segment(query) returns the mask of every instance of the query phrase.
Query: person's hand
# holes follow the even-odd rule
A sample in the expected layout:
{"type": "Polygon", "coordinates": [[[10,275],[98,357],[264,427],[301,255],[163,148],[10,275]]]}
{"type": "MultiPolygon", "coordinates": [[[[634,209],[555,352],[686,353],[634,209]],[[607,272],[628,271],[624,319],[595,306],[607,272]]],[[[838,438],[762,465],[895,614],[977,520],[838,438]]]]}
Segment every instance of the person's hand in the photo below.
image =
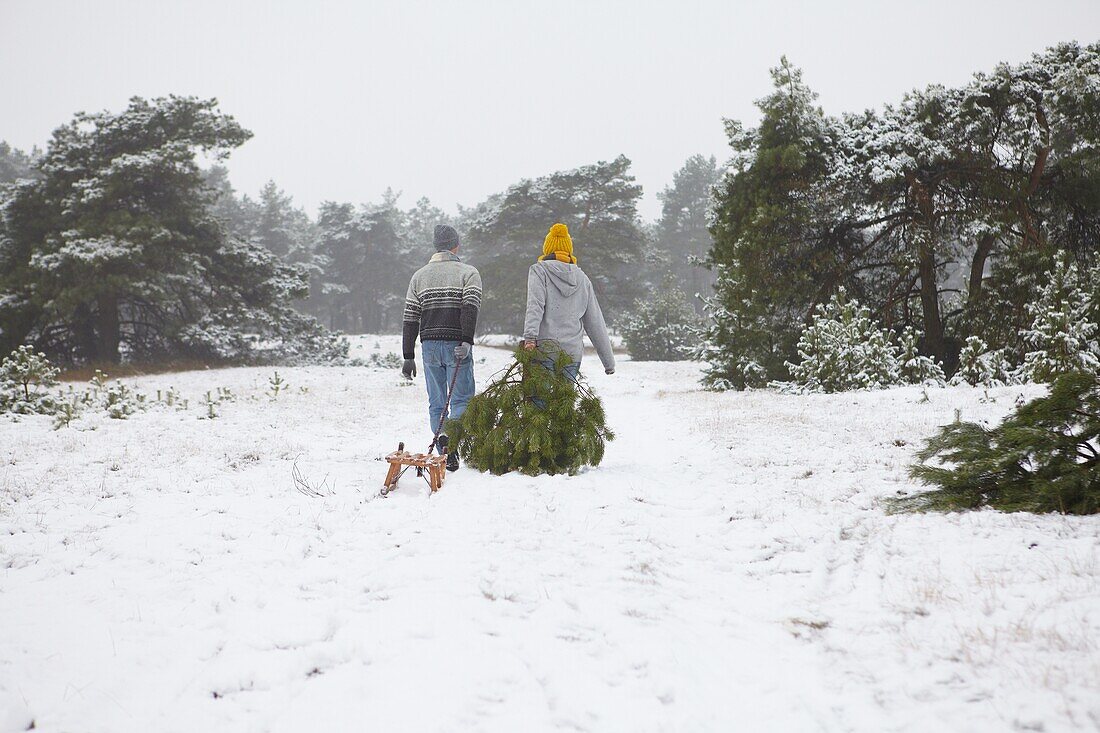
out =
{"type": "Polygon", "coordinates": [[[613,375],[615,373],[615,369],[613,368],[606,368],[605,370],[605,374],[609,375],[613,375]]]}
{"type": "Polygon", "coordinates": [[[402,375],[407,379],[412,379],[417,375],[415,359],[405,359],[402,368],[402,375]]]}
{"type": "Polygon", "coordinates": [[[527,351],[531,351],[536,348],[537,344],[535,340],[527,339],[524,343],[524,347],[527,351]]]}
{"type": "Polygon", "coordinates": [[[458,362],[462,362],[470,355],[472,347],[468,342],[463,342],[454,347],[454,354],[458,362]]]}

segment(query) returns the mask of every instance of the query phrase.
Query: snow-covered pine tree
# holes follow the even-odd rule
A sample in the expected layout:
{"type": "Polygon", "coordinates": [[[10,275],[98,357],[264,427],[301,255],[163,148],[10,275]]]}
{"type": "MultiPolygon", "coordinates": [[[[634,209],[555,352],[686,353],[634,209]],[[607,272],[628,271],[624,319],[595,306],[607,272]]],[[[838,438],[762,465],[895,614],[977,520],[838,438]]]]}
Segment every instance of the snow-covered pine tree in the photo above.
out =
{"type": "Polygon", "coordinates": [[[706,388],[718,391],[765,387],[769,381],[770,368],[778,358],[782,365],[783,339],[777,336],[764,309],[760,307],[756,291],[742,288],[733,281],[738,276],[725,265],[717,265],[718,281],[726,291],[705,300],[705,310],[709,323],[701,335],[702,341],[694,357],[706,364],[703,383],[706,388]],[[731,305],[730,299],[736,292],[743,296],[738,303],[731,305]]]}
{"type": "Polygon", "coordinates": [[[148,361],[165,358],[252,360],[315,352],[318,359],[341,350],[340,341],[290,307],[309,291],[303,270],[286,264],[259,244],[231,236],[213,211],[217,195],[198,166],[198,156],[220,160],[251,136],[231,117],[218,111],[216,101],[173,96],[156,100],[133,99],[122,113],[81,114],[55,131],[45,154],[35,163],[40,178],[15,184],[3,212],[3,234],[0,238],[0,337],[6,342],[33,343],[52,356],[66,361],[117,362],[123,357],[148,361]],[[275,345],[259,352],[257,344],[275,345]]]}
{"type": "Polygon", "coordinates": [[[418,267],[424,258],[425,252],[430,252],[430,245],[433,240],[434,226],[440,223],[448,222],[450,218],[443,210],[436,206],[426,197],[420,197],[412,208],[400,212],[397,229],[402,241],[401,257],[410,257],[412,262],[418,267]]]}
{"type": "Polygon", "coordinates": [[[7,183],[13,183],[21,179],[30,179],[38,175],[33,166],[34,160],[38,153],[37,149],[28,154],[18,149],[13,148],[5,141],[0,140],[0,186],[7,183]]]}
{"type": "Polygon", "coordinates": [[[738,389],[783,377],[786,363],[797,355],[796,343],[817,292],[814,283],[834,279],[845,242],[832,240],[822,247],[824,236],[835,228],[827,212],[841,198],[824,184],[829,173],[829,121],[815,104],[816,95],[804,81],[801,71],[783,57],[779,66],[770,70],[774,88],[771,94],[757,102],[762,116],[757,127],[747,128],[735,120],[726,120],[726,132],[733,156],[714,196],[713,247],[708,258],[716,268],[715,294],[706,307],[711,321],[706,337],[706,385],[716,388],[731,386],[738,389]]]}
{"type": "Polygon", "coordinates": [[[977,336],[969,336],[960,352],[958,366],[950,381],[952,385],[968,384],[972,386],[993,387],[1015,384],[1018,380],[1010,363],[1002,348],[991,352],[984,340],[977,336]]]}
{"type": "Polygon", "coordinates": [[[586,465],[598,465],[603,458],[605,442],[615,439],[612,431],[606,426],[604,409],[599,398],[590,391],[581,377],[575,382],[562,373],[572,359],[563,352],[557,352],[553,371],[541,362],[550,357],[540,349],[531,351],[518,347],[513,364],[492,380],[485,390],[471,399],[462,417],[447,422],[446,429],[451,445],[468,465],[478,470],[499,474],[515,471],[529,475],[575,473],[586,465]]]}
{"type": "Polygon", "coordinates": [[[898,359],[900,375],[903,381],[913,384],[920,384],[941,386],[945,384],[945,376],[942,368],[933,357],[920,354],[918,348],[920,334],[910,326],[906,326],[898,337],[899,343],[898,359]]]}
{"type": "Polygon", "coordinates": [[[901,369],[897,348],[888,334],[875,323],[869,310],[853,299],[849,299],[845,291],[841,289],[828,303],[817,306],[812,323],[804,330],[798,343],[799,363],[787,365],[794,382],[803,388],[813,391],[835,392],[859,389],[877,389],[901,383],[901,369]]]}
{"type": "Polygon", "coordinates": [[[274,181],[268,181],[261,190],[258,202],[258,215],[252,235],[252,239],[277,255],[286,263],[301,263],[308,262],[311,256],[316,233],[314,227],[307,214],[301,209],[294,206],[292,198],[278,187],[274,181]]]}
{"type": "Polygon", "coordinates": [[[0,413],[9,412],[19,414],[40,414],[51,415],[56,413],[59,407],[60,401],[54,391],[59,384],[58,379],[59,370],[48,361],[44,353],[35,353],[31,347],[25,345],[16,349],[0,363],[0,413]]]}
{"type": "Polygon", "coordinates": [[[914,91],[880,111],[837,118],[823,115],[797,69],[784,61],[774,72],[775,91],[760,101],[760,123],[752,129],[729,120],[727,130],[733,155],[715,197],[711,263],[728,266],[716,285],[717,306],[708,340],[708,383],[741,385],[746,365],[762,365],[770,379],[780,379],[784,361],[795,361],[795,345],[810,307],[822,297],[823,284],[843,285],[887,322],[920,324],[923,350],[943,363],[950,353],[950,336],[980,335],[995,348],[1007,348],[1017,361],[1019,319],[1035,291],[1020,281],[1018,251],[1072,250],[1081,261],[1094,254],[1099,146],[1080,142],[1097,138],[1099,44],[1063,43],[1018,64],[1002,64],[957,89],[936,85],[914,91]],[[962,315],[951,301],[948,262],[968,264],[969,285],[962,315]],[[974,156],[975,150],[1014,150],[1018,155],[974,156]],[[908,293],[897,292],[900,283],[908,283],[908,293]]]}
{"type": "Polygon", "coordinates": [[[1096,374],[1100,369],[1100,348],[1097,323],[1092,320],[1093,309],[1088,292],[1082,286],[1076,265],[1060,259],[1055,264],[1036,301],[1028,304],[1027,309],[1033,320],[1031,326],[1021,334],[1029,349],[1020,370],[1021,377],[1027,381],[1048,382],[1060,375],[1073,372],[1096,374]]]}
{"type": "Polygon", "coordinates": [[[699,320],[694,310],[689,304],[682,290],[670,279],[650,296],[636,301],[633,309],[624,319],[619,329],[632,359],[636,361],[676,361],[689,359],[698,344],[699,320]]]}
{"type": "Polygon", "coordinates": [[[203,171],[204,182],[210,192],[212,200],[210,211],[230,236],[246,240],[252,237],[256,229],[260,216],[259,205],[247,195],[238,196],[229,179],[228,168],[223,164],[216,164],[203,171]]]}
{"type": "Polygon", "coordinates": [[[318,218],[320,236],[317,247],[318,267],[314,273],[312,302],[315,312],[323,313],[331,328],[360,333],[376,333],[387,329],[399,330],[405,292],[411,272],[426,260],[431,250],[425,245],[420,258],[412,260],[402,257],[402,243],[394,226],[395,211],[392,200],[377,206],[355,206],[349,203],[325,202],[321,207],[318,218]]]}

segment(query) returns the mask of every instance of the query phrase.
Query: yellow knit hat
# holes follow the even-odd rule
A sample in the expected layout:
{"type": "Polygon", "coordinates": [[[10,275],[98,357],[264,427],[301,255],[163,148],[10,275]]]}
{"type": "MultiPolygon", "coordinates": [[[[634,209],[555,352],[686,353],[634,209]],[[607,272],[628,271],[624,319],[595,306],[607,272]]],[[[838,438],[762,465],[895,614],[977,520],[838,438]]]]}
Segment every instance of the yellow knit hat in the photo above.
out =
{"type": "Polygon", "coordinates": [[[555,223],[550,229],[544,241],[542,259],[556,259],[560,261],[576,264],[578,259],[573,255],[573,244],[566,225],[562,223],[555,223]]]}

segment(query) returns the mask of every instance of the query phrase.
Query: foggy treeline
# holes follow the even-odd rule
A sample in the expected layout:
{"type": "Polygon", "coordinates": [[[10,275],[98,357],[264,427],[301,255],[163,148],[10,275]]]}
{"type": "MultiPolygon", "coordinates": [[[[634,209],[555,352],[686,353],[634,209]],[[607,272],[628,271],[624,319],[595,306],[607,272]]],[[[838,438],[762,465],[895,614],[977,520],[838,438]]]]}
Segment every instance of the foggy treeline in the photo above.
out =
{"type": "Polygon", "coordinates": [[[404,205],[402,193],[388,189],[379,201],[363,203],[325,201],[313,218],[272,180],[254,198],[234,192],[225,167],[211,168],[206,179],[219,193],[214,210],[234,236],[257,242],[285,260],[305,268],[310,274],[310,296],[298,306],[331,328],[353,333],[398,332],[409,278],[432,254],[433,227],[439,223],[453,224],[462,238],[461,256],[479,268],[487,289],[479,323],[482,331],[515,333],[522,325],[527,269],[541,253],[542,241],[550,225],[559,221],[569,224],[579,255],[598,288],[612,324],[652,285],[671,281],[697,297],[700,310],[712,279],[702,263],[711,246],[706,217],[712,189],[719,177],[716,160],[699,155],[689,159],[661,195],[664,213],[656,223],[643,222],[636,209],[643,190],[630,175],[630,160],[620,157],[519,182],[477,204],[449,214],[424,197],[404,205]]]}

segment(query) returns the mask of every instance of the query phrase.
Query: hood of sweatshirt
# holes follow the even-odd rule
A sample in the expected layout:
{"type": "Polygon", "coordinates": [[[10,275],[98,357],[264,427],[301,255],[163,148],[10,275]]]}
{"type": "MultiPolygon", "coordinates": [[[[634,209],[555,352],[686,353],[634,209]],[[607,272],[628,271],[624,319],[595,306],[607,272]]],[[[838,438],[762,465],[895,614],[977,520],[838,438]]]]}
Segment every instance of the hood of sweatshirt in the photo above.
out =
{"type": "Polygon", "coordinates": [[[550,281],[563,296],[567,297],[573,294],[580,286],[579,268],[575,265],[557,260],[541,260],[539,264],[546,270],[550,281]]]}

